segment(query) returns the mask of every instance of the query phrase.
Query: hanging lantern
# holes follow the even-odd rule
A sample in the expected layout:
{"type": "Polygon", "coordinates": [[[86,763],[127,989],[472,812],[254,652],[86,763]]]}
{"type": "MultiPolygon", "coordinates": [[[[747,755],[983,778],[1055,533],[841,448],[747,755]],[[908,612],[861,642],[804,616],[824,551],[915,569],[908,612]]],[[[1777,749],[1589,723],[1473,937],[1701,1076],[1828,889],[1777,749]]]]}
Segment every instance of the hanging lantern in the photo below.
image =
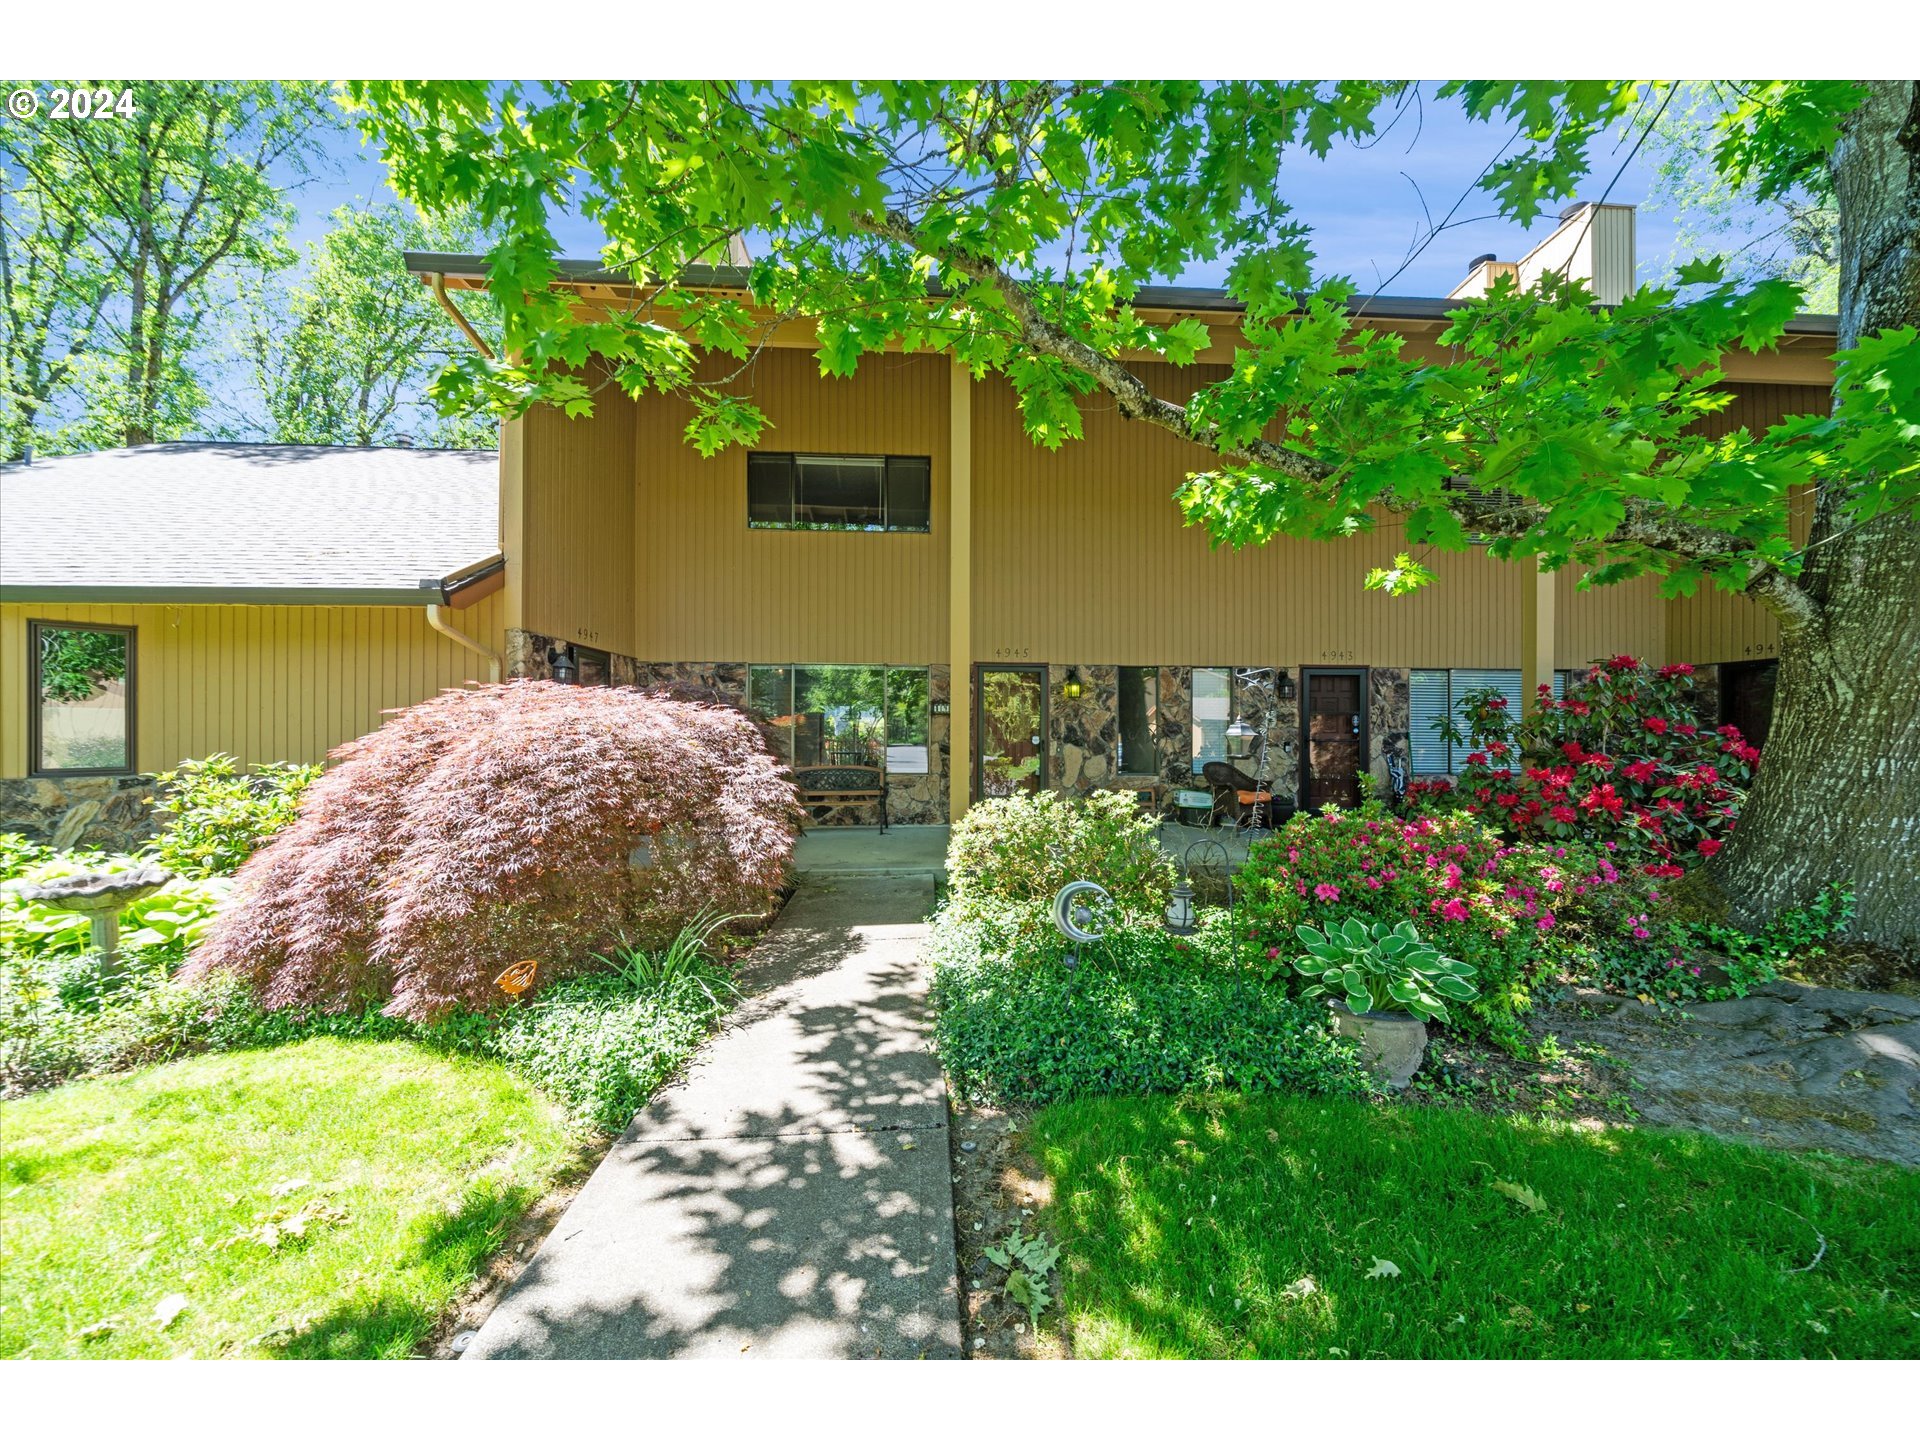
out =
{"type": "Polygon", "coordinates": [[[1225,731],[1225,746],[1228,757],[1237,760],[1250,758],[1258,732],[1242,717],[1236,717],[1225,731]]]}

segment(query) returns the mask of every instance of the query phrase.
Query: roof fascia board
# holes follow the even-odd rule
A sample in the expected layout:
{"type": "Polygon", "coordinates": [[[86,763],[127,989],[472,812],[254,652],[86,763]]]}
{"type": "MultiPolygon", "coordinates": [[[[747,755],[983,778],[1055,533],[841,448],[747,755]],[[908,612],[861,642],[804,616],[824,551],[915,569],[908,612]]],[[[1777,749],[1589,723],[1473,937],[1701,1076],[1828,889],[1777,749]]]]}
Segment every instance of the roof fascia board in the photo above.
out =
{"type": "Polygon", "coordinates": [[[200,605],[235,604],[251,605],[344,606],[423,606],[442,602],[437,582],[433,588],[389,589],[358,589],[334,587],[235,587],[71,585],[0,585],[0,603],[200,605]]]}

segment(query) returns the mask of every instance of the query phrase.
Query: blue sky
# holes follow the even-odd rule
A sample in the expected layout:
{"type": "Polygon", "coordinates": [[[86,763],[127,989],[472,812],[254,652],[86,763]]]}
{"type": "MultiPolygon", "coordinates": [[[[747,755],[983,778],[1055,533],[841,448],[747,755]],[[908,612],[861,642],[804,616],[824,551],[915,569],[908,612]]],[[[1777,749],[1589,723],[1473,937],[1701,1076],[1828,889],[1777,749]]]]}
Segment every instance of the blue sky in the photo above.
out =
{"type": "MultiPolygon", "coordinates": [[[[1395,273],[1425,229],[1427,210],[1437,219],[1458,201],[1507,138],[1505,131],[1467,121],[1456,102],[1435,102],[1429,97],[1417,117],[1409,110],[1385,136],[1364,148],[1341,142],[1322,161],[1303,151],[1289,160],[1282,174],[1283,191],[1302,219],[1313,226],[1320,273],[1344,273],[1369,292],[1395,273]]],[[[1491,203],[1476,193],[1457,212],[1471,222],[1443,232],[1385,288],[1384,294],[1443,296],[1466,271],[1468,259],[1487,252],[1515,260],[1554,226],[1551,216],[1527,229],[1489,215],[1491,203]]],[[[337,173],[308,183],[294,196],[302,214],[296,234],[303,240],[318,238],[333,207],[359,199],[394,200],[378,155],[354,134],[342,135],[332,148],[337,173]]],[[[1653,168],[1639,156],[1627,164],[1608,199],[1640,205],[1638,240],[1642,279],[1662,271],[1673,243],[1672,219],[1645,208],[1653,168]]],[[[1579,198],[1598,200],[1631,148],[1608,140],[1593,151],[1593,173],[1579,198]]],[[[569,215],[556,228],[568,257],[592,257],[601,243],[597,228],[569,215]]],[[[1224,267],[1201,267],[1181,278],[1189,284],[1219,284],[1224,267]]]]}

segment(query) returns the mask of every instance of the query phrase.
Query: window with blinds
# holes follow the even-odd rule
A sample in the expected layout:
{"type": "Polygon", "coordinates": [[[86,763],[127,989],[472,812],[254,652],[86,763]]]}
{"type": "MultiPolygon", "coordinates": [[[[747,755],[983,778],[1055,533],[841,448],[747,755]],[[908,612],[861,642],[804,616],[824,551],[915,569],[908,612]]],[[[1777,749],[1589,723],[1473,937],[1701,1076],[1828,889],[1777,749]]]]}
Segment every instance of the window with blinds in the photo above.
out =
{"type": "MultiPolygon", "coordinates": [[[[1460,707],[1464,696],[1473,691],[1493,687],[1505,696],[1516,715],[1522,706],[1522,672],[1518,670],[1468,669],[1414,669],[1410,676],[1410,751],[1414,775],[1453,775],[1463,767],[1471,748],[1468,744],[1452,745],[1437,726],[1448,716],[1465,737],[1469,724],[1460,707]]],[[[1563,697],[1568,672],[1556,671],[1553,678],[1553,695],[1563,697]]]]}

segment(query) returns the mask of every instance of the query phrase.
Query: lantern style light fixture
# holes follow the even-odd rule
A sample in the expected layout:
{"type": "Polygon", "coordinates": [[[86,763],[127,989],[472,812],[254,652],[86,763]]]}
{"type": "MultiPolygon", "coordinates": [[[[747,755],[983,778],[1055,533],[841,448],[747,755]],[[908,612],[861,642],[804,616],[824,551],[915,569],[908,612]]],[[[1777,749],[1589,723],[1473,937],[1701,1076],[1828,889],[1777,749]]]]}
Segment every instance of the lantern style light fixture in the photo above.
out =
{"type": "Polygon", "coordinates": [[[1195,892],[1186,874],[1183,863],[1182,873],[1173,890],[1165,912],[1165,927],[1169,933],[1179,936],[1193,935],[1196,928],[1195,892]]]}
{"type": "Polygon", "coordinates": [[[1251,757],[1257,734],[1255,728],[1242,717],[1236,717],[1225,730],[1225,746],[1228,757],[1235,760],[1243,760],[1251,757]]]}
{"type": "Polygon", "coordinates": [[[1062,687],[1062,694],[1065,699],[1071,701],[1078,701],[1083,696],[1083,685],[1077,669],[1070,669],[1062,687]]]}
{"type": "Polygon", "coordinates": [[[1278,677],[1277,686],[1277,695],[1280,700],[1287,701],[1293,700],[1296,695],[1294,683],[1289,672],[1281,670],[1278,677]]]}
{"type": "Polygon", "coordinates": [[[577,683],[578,668],[570,647],[557,647],[551,654],[550,661],[552,679],[556,682],[564,684],[577,683]]]}

